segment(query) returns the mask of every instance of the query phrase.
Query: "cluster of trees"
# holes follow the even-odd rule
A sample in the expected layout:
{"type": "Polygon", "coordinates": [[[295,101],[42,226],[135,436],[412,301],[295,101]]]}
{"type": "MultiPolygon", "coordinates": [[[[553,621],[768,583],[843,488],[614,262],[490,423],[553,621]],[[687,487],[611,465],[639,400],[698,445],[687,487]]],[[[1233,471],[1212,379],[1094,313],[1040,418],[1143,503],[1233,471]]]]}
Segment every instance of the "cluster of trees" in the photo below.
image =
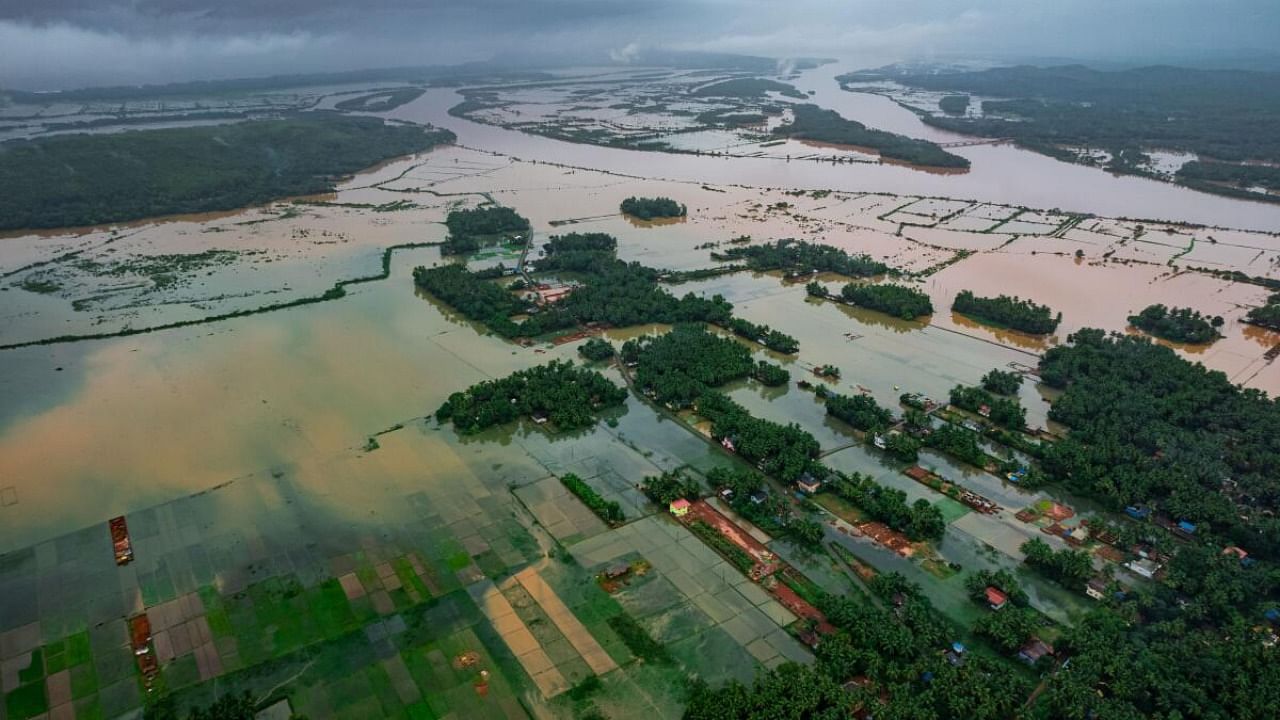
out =
{"type": "Polygon", "coordinates": [[[564,271],[589,273],[600,267],[613,264],[617,246],[617,238],[605,233],[568,233],[570,234],[552,236],[543,246],[545,256],[537,262],[538,271],[564,271]]]}
{"type": "MultiPolygon", "coordinates": [[[[1012,99],[984,103],[984,117],[924,116],[925,122],[953,131],[988,137],[1015,138],[1020,145],[1049,154],[1085,162],[1079,155],[1062,153],[1062,147],[1105,148],[1115,156],[1147,148],[1162,148],[1215,159],[1187,163],[1177,177],[1178,181],[1212,192],[1277,182],[1274,163],[1280,162],[1280,139],[1268,131],[1280,122],[1280,74],[1229,70],[1206,70],[1157,66],[1103,72],[1077,65],[1056,67],[1006,67],[974,72],[889,74],[890,78],[914,87],[1012,99]],[[1242,164],[1251,159],[1265,163],[1242,164]]],[[[1115,168],[1131,172],[1150,172],[1146,166],[1123,162],[1115,168]]]]}
{"type": "Polygon", "coordinates": [[[455,139],[448,130],[426,130],[419,126],[386,123],[380,118],[346,116],[334,113],[310,112],[289,119],[248,121],[229,124],[102,134],[70,134],[7,142],[0,168],[0,230],[91,225],[163,215],[233,209],[286,197],[333,191],[335,179],[390,158],[418,152],[455,139]]]}
{"type": "Polygon", "coordinates": [[[840,497],[856,505],[871,517],[917,541],[942,538],[946,525],[940,509],[923,498],[919,498],[913,503],[908,503],[906,494],[901,490],[880,485],[868,476],[857,473],[848,474],[833,470],[827,484],[828,489],[840,497]]]}
{"type": "Polygon", "coordinates": [[[515,324],[508,319],[510,315],[526,311],[529,306],[526,302],[495,284],[482,279],[461,265],[450,264],[431,268],[417,267],[413,270],[414,283],[470,319],[485,323],[497,331],[515,324]]]}
{"type": "Polygon", "coordinates": [[[614,356],[615,351],[611,343],[601,338],[594,337],[589,339],[578,348],[578,352],[581,356],[590,361],[598,361],[605,360],[614,356]]]}
{"type": "Polygon", "coordinates": [[[735,317],[722,324],[729,330],[740,336],[759,343],[772,350],[785,354],[795,354],[799,349],[799,342],[791,336],[761,324],[752,323],[742,318],[735,317]]]}
{"type": "Polygon", "coordinates": [[[911,320],[933,313],[933,307],[927,294],[914,288],[894,283],[870,284],[848,283],[841,289],[841,296],[846,302],[888,314],[906,320],[911,320]]]}
{"type": "Polygon", "coordinates": [[[939,108],[945,113],[952,115],[965,115],[970,104],[970,97],[967,95],[949,95],[942,97],[939,101],[939,108]]]}
{"type": "Polygon", "coordinates": [[[1054,315],[1049,307],[1015,297],[1003,295],[995,297],[980,297],[968,290],[962,290],[953,301],[952,310],[975,318],[989,324],[1010,328],[1031,334],[1048,334],[1054,332],[1061,321],[1061,313],[1054,315]]]}
{"type": "Polygon", "coordinates": [[[872,592],[886,602],[899,593],[906,599],[896,611],[881,609],[859,594],[821,596],[817,605],[839,632],[824,638],[816,651],[817,661],[810,665],[786,664],[758,676],[751,686],[732,681],[716,690],[699,681],[693,681],[685,713],[686,720],[723,720],[729,718],[800,718],[820,720],[843,720],[850,717],[871,717],[900,720],[1004,720],[1018,716],[1032,687],[1026,677],[1001,661],[980,653],[968,653],[964,664],[949,665],[942,652],[956,637],[951,627],[920,592],[897,573],[880,575],[870,583],[872,592]]]}
{"type": "Polygon", "coordinates": [[[790,380],[790,373],[784,368],[778,365],[761,360],[757,362],[753,375],[756,380],[769,387],[776,387],[784,385],[790,380]]]}
{"type": "Polygon", "coordinates": [[[682,324],[663,335],[628,340],[623,347],[622,356],[629,362],[636,362],[635,383],[659,402],[678,408],[690,407],[707,390],[753,374],[757,370],[748,349],[732,339],[711,333],[699,324],[682,324]]]}
{"type": "Polygon", "coordinates": [[[649,198],[632,196],[625,199],[621,202],[620,209],[622,213],[644,220],[663,218],[685,217],[687,213],[686,206],[666,197],[649,198]]]}
{"type": "Polygon", "coordinates": [[[983,615],[975,623],[973,629],[975,633],[990,640],[995,647],[1006,653],[1013,653],[1026,643],[1044,623],[1044,617],[1032,608],[1015,606],[983,615]]]}
{"type": "Polygon", "coordinates": [[[545,416],[560,430],[572,430],[589,426],[595,422],[595,414],[605,408],[623,405],[628,393],[596,372],[576,367],[569,361],[554,361],[548,364],[518,371],[505,378],[478,383],[464,391],[453,393],[434,415],[439,422],[451,421],[460,433],[469,434],[524,417],[545,416]]]}
{"type": "Polygon", "coordinates": [[[923,166],[967,169],[970,164],[968,159],[945,150],[935,143],[866,127],[862,123],[844,118],[837,112],[809,104],[792,105],[794,118],[792,122],[774,129],[774,135],[822,142],[871,148],[879,152],[881,157],[923,166]]]}
{"type": "Polygon", "coordinates": [[[1127,317],[1130,324],[1148,333],[1171,341],[1198,344],[1213,342],[1220,337],[1218,330],[1225,322],[1221,316],[1210,318],[1190,308],[1169,308],[1162,304],[1155,304],[1144,308],[1140,313],[1127,317]]]}
{"type": "Polygon", "coordinates": [[[851,277],[868,277],[889,273],[889,267],[865,254],[852,255],[844,250],[828,245],[790,239],[783,239],[770,243],[733,247],[716,256],[722,259],[745,260],[751,269],[760,272],[774,270],[831,272],[851,277]]]}
{"type": "Polygon", "coordinates": [[[619,503],[605,499],[589,485],[575,474],[569,473],[560,477],[560,482],[602,520],[612,526],[621,525],[625,520],[625,515],[619,503]]]}
{"type": "Polygon", "coordinates": [[[1245,318],[1246,322],[1274,330],[1280,330],[1280,292],[1270,295],[1265,305],[1250,309],[1245,318]]]}
{"type": "Polygon", "coordinates": [[[944,423],[925,436],[924,445],[950,455],[958,459],[980,468],[985,467],[988,456],[979,443],[979,437],[976,433],[949,423],[944,423]]]}
{"type": "Polygon", "coordinates": [[[684,475],[680,470],[663,472],[660,476],[651,476],[644,479],[641,486],[642,491],[652,500],[660,506],[664,507],[676,500],[681,498],[692,501],[698,500],[702,492],[702,487],[697,481],[684,475]]]}
{"type": "Polygon", "coordinates": [[[950,392],[949,400],[952,405],[978,414],[984,405],[988,410],[987,416],[994,422],[1011,430],[1020,431],[1026,427],[1026,412],[1016,398],[996,397],[983,388],[957,385],[950,392]]]}
{"type": "Polygon", "coordinates": [[[468,254],[479,250],[484,244],[506,239],[513,234],[527,233],[532,228],[528,220],[509,207],[492,205],[468,209],[454,210],[448,214],[445,223],[449,233],[447,240],[441,246],[441,254],[468,254]]]}
{"type": "Polygon", "coordinates": [[[1001,370],[997,368],[990,371],[982,377],[981,382],[983,388],[992,393],[1009,396],[1015,396],[1023,381],[1023,376],[1019,373],[1001,370]]]}
{"type": "Polygon", "coordinates": [[[183,717],[187,720],[253,720],[257,711],[257,703],[249,692],[238,694],[227,694],[220,696],[208,707],[191,707],[185,716],[179,712],[172,696],[166,696],[143,705],[143,720],[178,720],[183,717]]]}
{"type": "Polygon", "coordinates": [[[1201,526],[1198,534],[1214,533],[1265,557],[1280,557],[1280,526],[1271,515],[1280,497],[1280,418],[1275,402],[1260,391],[1235,386],[1224,374],[1181,359],[1175,352],[1143,338],[1084,328],[1068,337],[1069,344],[1049,349],[1039,362],[1044,383],[1065,390],[1050,408],[1049,417],[1071,428],[1066,437],[1046,447],[1041,465],[1052,479],[1117,509],[1134,504],[1146,504],[1172,517],[1189,520],[1201,526]]]}
{"type": "Polygon", "coordinates": [[[734,446],[734,452],[766,473],[784,482],[793,482],[810,467],[820,451],[819,443],[812,435],[793,422],[785,425],[753,417],[737,403],[724,394],[714,391],[702,393],[696,403],[696,413],[712,422],[712,436],[717,440],[728,439],[734,446]]]}
{"type": "Polygon", "coordinates": [[[985,591],[987,587],[994,587],[1004,592],[1012,604],[1019,607],[1026,607],[1029,603],[1029,598],[1012,572],[1002,569],[994,571],[983,569],[968,576],[965,580],[965,587],[971,599],[977,603],[986,604],[985,591]]]}
{"type": "Polygon", "coordinates": [[[1080,590],[1094,573],[1090,553],[1081,550],[1063,549],[1055,552],[1047,543],[1038,538],[1032,538],[1019,546],[1025,557],[1024,562],[1030,567],[1052,580],[1070,589],[1080,590]]]}
{"type": "Polygon", "coordinates": [[[864,395],[847,396],[835,393],[826,393],[825,404],[827,414],[834,416],[858,429],[868,433],[879,433],[889,428],[893,420],[890,411],[878,405],[874,398],[864,395]]]}
{"type": "Polygon", "coordinates": [[[730,504],[737,513],[772,535],[789,539],[804,547],[812,549],[820,547],[824,536],[821,524],[811,518],[796,514],[793,507],[785,498],[771,495],[762,503],[751,502],[750,495],[762,487],[761,478],[751,471],[719,467],[710,471],[706,477],[713,487],[732,489],[730,504]]]}

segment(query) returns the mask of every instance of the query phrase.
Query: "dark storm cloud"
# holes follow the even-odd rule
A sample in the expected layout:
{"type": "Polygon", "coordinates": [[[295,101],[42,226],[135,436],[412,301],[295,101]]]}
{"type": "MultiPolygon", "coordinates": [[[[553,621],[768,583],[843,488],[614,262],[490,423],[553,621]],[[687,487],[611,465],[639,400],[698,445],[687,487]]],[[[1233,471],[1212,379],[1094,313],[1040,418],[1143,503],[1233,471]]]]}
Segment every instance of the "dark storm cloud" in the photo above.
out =
{"type": "Polygon", "coordinates": [[[1280,2],[1269,0],[762,0],[0,0],[0,86],[42,87],[236,76],[474,60],[505,52],[576,52],[588,58],[630,58],[643,63],[644,48],[727,51],[781,56],[826,55],[874,62],[946,53],[1169,59],[1183,55],[1270,47],[1280,35],[1280,2]]]}

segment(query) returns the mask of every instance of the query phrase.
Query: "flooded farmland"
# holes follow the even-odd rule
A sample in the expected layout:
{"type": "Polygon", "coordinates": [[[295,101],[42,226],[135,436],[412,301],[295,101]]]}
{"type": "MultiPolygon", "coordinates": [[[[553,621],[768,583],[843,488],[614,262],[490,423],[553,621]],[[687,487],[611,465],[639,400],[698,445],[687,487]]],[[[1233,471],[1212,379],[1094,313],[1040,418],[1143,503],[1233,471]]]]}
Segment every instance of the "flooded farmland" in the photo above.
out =
{"type": "MultiPolygon", "coordinates": [[[[645,153],[566,143],[449,117],[455,90],[435,89],[389,114],[455,129],[459,145],[383,164],[342,183],[337,192],[232,212],[0,238],[0,628],[7,662],[74,639],[91,647],[92,675],[68,702],[81,714],[123,715],[143,702],[129,663],[125,617],[164,606],[197,634],[165,658],[175,687],[269,664],[267,677],[235,680],[260,690],[294,677],[297,705],[314,717],[373,715],[429,702],[407,678],[430,677],[459,716],[574,715],[565,693],[597,670],[608,677],[600,704],[613,718],[679,714],[675,670],[639,662],[608,619],[630,612],[681,662],[717,682],[813,655],[785,629],[798,616],[648,502],[637,486],[646,477],[685,467],[696,476],[738,461],[671,415],[634,395],[589,430],[559,434],[527,421],[465,437],[431,416],[452,392],[552,360],[578,361],[578,342],[511,344],[413,287],[412,268],[451,262],[438,249],[448,211],[492,202],[510,206],[532,221],[534,249],[554,233],[606,232],[619,238],[618,257],[668,271],[712,268],[714,250],[787,238],[821,242],[883,261],[932,298],[935,313],[912,322],[810,295],[778,273],[735,272],[668,286],[671,293],[725,296],[740,317],[792,334],[802,349],[792,357],[748,347],[790,371],[792,383],[772,389],[747,379],[725,388],[750,414],[812,432],[832,466],[947,506],[949,523],[933,571],[864,537],[830,535],[879,570],[906,573],[953,619],[969,620],[975,611],[961,590],[965,572],[1017,565],[1018,545],[1037,531],[1010,516],[1047,495],[1023,491],[1001,477],[926,450],[919,464],[1000,502],[1001,515],[981,516],[915,481],[795,384],[826,364],[841,369],[833,391],[868,395],[897,413],[903,392],[939,399],[990,370],[1034,367],[1039,354],[1084,326],[1131,333],[1126,317],[1153,303],[1188,305],[1225,319],[1220,341],[1174,349],[1250,387],[1280,393],[1280,373],[1266,357],[1280,336],[1239,321],[1268,291],[1214,272],[1280,278],[1280,210],[1059,163],[1007,147],[963,148],[975,167],[966,175],[936,176],[901,167],[645,153]],[[1031,336],[988,326],[949,310],[955,294],[964,290],[1027,297],[1064,314],[1055,335],[1031,336]],[[612,530],[569,496],[554,476],[576,474],[626,511],[629,523],[612,530]],[[689,208],[683,221],[642,223],[617,212],[622,198],[668,196],[689,208]],[[331,672],[348,655],[369,661],[339,688],[294,653],[318,637],[329,643],[315,661],[331,672]],[[137,562],[117,573],[105,522],[126,515],[136,541],[137,562]],[[620,564],[643,569],[621,588],[601,589],[595,576],[620,564]],[[291,625],[288,616],[308,611],[334,626],[291,625]],[[1136,216],[1209,223],[1211,228],[1126,219],[1136,216]]],[[[873,96],[830,95],[824,67],[796,81],[819,102],[903,133],[916,129],[873,96]]],[[[1031,604],[1060,623],[1078,615],[1085,601],[1028,576],[1031,604]]],[[[1048,427],[1049,393],[1030,376],[1018,392],[1031,426],[1048,427]]],[[[664,326],[604,330],[614,345],[664,326]]],[[[854,588],[852,575],[828,570],[831,588],[854,588]]],[[[845,277],[815,277],[837,293],[845,277]]]]}

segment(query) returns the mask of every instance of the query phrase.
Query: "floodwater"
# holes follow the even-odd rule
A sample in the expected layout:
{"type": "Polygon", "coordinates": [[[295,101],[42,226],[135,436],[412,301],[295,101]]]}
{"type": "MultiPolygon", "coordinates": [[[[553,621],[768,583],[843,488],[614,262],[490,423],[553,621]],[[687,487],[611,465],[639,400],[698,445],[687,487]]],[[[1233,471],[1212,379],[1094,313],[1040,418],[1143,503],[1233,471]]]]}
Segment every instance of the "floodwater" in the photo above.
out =
{"type": "MultiPolygon", "coordinates": [[[[713,157],[616,149],[564,142],[449,116],[447,110],[462,99],[453,89],[430,89],[420,98],[385,114],[389,117],[444,126],[456,132],[460,144],[499,152],[521,158],[602,170],[634,176],[717,184],[933,195],[1113,216],[1157,219],[1264,230],[1280,230],[1280,206],[1213,196],[1145,178],[1114,176],[1095,168],[1065,163],[1008,145],[962,147],[952,151],[971,160],[971,171],[961,174],[934,174],[889,164],[848,163],[839,165],[768,158],[713,157]]],[[[810,101],[877,128],[948,142],[956,138],[944,137],[886,97],[842,91],[832,78],[850,68],[831,65],[804,72],[795,83],[802,91],[814,90],[810,101]]]]}

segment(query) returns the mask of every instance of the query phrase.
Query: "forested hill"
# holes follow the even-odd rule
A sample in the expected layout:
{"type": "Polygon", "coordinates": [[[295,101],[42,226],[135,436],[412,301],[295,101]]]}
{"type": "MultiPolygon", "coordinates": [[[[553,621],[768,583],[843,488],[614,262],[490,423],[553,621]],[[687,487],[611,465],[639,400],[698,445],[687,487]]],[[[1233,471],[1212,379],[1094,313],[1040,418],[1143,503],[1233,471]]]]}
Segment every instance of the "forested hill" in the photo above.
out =
{"type": "Polygon", "coordinates": [[[251,121],[224,125],[152,130],[96,135],[65,135],[0,144],[0,230],[93,225],[169,214],[233,209],[285,197],[331,191],[337,179],[390,158],[421,151],[455,139],[450,131],[405,124],[389,124],[378,118],[345,116],[316,112],[288,119],[251,121]]]}

